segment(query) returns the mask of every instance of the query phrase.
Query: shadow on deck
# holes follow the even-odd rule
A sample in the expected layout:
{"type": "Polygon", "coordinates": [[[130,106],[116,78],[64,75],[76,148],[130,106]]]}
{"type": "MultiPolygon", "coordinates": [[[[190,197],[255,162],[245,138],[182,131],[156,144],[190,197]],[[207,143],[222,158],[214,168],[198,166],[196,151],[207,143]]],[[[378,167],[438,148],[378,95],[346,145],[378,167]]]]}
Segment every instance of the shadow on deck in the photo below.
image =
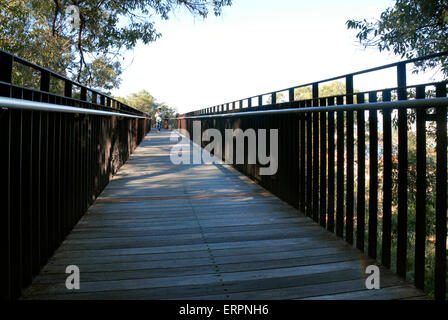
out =
{"type": "Polygon", "coordinates": [[[339,238],[330,233],[229,166],[225,165],[173,165],[170,161],[170,132],[164,130],[161,134],[150,133],[83,217],[23,295],[22,299],[304,299],[392,299],[425,298],[424,293],[381,267],[381,290],[367,290],[365,286],[365,268],[374,262],[339,238]],[[81,290],[67,290],[65,286],[66,275],[65,270],[68,265],[77,265],[80,270],[81,290]]]}

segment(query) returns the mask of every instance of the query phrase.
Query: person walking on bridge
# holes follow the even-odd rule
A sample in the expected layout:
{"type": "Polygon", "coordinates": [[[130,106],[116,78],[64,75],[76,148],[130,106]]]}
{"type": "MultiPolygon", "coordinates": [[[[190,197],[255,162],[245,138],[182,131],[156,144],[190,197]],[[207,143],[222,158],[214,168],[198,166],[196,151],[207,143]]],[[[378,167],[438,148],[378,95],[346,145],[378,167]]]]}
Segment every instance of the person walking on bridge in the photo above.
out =
{"type": "Polygon", "coordinates": [[[158,107],[158,109],[155,115],[156,124],[157,132],[159,133],[161,128],[162,118],[163,118],[163,114],[160,107],[159,109],[158,107]]]}

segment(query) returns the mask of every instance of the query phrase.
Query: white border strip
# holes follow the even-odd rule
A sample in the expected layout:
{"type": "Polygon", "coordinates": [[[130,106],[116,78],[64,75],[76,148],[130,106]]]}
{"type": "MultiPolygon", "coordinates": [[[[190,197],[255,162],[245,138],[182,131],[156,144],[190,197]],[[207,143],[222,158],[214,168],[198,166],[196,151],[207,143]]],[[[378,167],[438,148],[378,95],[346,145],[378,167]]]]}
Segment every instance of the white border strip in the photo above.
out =
{"type": "Polygon", "coordinates": [[[94,115],[115,116],[131,118],[147,119],[148,117],[126,114],[122,113],[105,111],[92,109],[82,108],[69,106],[65,105],[61,105],[39,102],[32,101],[13,98],[4,97],[0,97],[0,107],[11,109],[16,109],[37,111],[52,112],[58,112],[78,114],[90,114],[94,115]]]}

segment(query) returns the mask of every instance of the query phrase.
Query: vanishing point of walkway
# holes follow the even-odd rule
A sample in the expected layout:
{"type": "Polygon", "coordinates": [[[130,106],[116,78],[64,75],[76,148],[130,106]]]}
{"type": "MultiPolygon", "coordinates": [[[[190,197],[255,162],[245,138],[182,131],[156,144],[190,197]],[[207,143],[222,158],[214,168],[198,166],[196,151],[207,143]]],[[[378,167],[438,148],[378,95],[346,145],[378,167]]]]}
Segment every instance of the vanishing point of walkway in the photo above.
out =
{"type": "Polygon", "coordinates": [[[373,262],[342,240],[329,233],[306,217],[227,165],[175,165],[170,162],[170,132],[166,131],[159,134],[151,132],[83,217],[23,295],[22,299],[303,299],[392,299],[423,298],[425,294],[381,268],[381,290],[365,290],[365,268],[373,262]],[[68,291],[65,286],[67,265],[77,265],[80,270],[81,290],[68,291]]]}

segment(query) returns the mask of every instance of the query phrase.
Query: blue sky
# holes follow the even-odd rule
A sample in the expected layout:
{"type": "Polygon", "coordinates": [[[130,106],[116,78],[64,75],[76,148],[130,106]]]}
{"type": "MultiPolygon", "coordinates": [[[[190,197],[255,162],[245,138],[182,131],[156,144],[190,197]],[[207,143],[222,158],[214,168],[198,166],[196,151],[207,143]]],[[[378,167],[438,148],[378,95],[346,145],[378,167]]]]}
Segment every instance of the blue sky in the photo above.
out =
{"type": "MultiPolygon", "coordinates": [[[[160,101],[176,108],[181,113],[228,102],[258,94],[268,92],[397,61],[399,57],[372,49],[363,49],[356,40],[354,31],[346,29],[345,21],[349,19],[377,18],[383,10],[395,2],[390,0],[347,0],[343,1],[315,0],[311,1],[289,0],[234,0],[234,5],[225,8],[222,17],[211,16],[205,20],[194,17],[180,9],[166,21],[157,20],[156,27],[163,37],[150,45],[139,44],[126,58],[122,86],[112,94],[122,97],[145,88],[160,101]]],[[[378,82],[378,76],[368,80],[354,84],[359,89],[363,86],[389,86],[395,83],[378,82]]]]}

